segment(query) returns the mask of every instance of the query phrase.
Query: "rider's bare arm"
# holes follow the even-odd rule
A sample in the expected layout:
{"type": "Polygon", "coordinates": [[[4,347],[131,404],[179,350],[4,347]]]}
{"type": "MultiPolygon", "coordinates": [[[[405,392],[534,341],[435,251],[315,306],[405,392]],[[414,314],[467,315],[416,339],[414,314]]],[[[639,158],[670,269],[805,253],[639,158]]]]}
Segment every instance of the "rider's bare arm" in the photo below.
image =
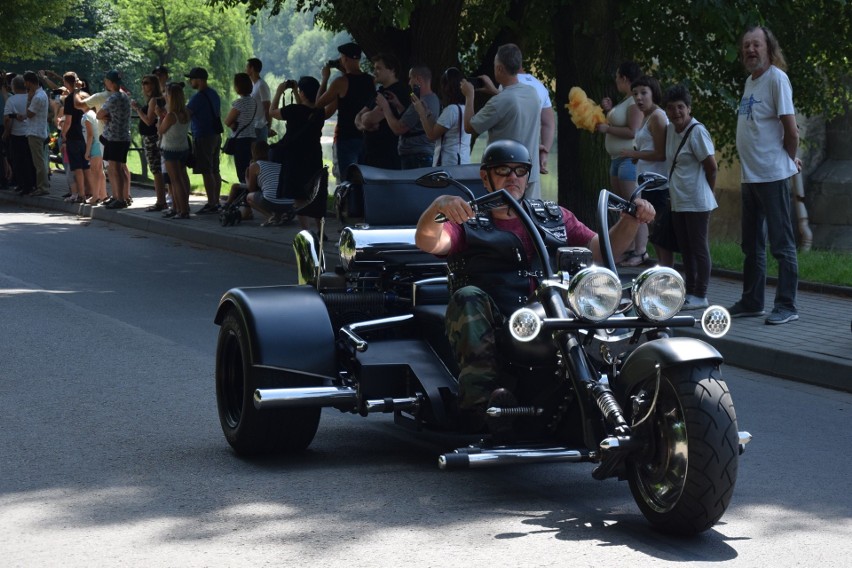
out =
{"type": "MultiPolygon", "coordinates": [[[[616,224],[610,230],[609,235],[613,255],[616,259],[621,256],[631,244],[640,225],[653,222],[656,212],[650,203],[642,199],[637,199],[635,203],[636,207],[635,217],[624,213],[616,224]]],[[[602,263],[602,258],[598,234],[588,243],[588,248],[592,251],[595,262],[602,263]]]]}
{"type": "Polygon", "coordinates": [[[437,255],[445,255],[450,251],[451,245],[450,237],[443,229],[444,223],[435,222],[436,215],[443,214],[450,222],[461,224],[474,215],[473,211],[468,203],[462,197],[445,195],[437,198],[424,212],[419,219],[415,235],[415,244],[423,251],[437,255]]]}

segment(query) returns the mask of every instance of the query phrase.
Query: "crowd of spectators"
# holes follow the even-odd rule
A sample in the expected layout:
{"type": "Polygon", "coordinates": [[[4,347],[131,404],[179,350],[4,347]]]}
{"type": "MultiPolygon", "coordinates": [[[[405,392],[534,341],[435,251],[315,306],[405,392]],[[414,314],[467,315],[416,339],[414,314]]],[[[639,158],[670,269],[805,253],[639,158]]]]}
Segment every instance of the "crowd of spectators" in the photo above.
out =
{"type": "MultiPolygon", "coordinates": [[[[321,80],[309,76],[280,83],[274,96],[261,76],[262,62],[254,57],[232,79],[237,97],[224,114],[219,94],[208,83],[208,71],[198,66],[184,75],[195,94],[186,102],[183,83],[171,81],[168,68],[161,65],[141,79],[142,100],[132,100],[120,73],[112,69],[103,76],[104,91],[95,92],[71,70],[61,75],[48,71],[5,74],[2,81],[3,125],[3,164],[0,188],[14,183],[18,193],[37,196],[49,193],[49,132],[59,131],[59,153],[69,175],[69,201],[122,209],[132,202],[126,158],[131,144],[131,117],[136,118],[147,162],[153,173],[156,203],[146,209],[174,219],[190,219],[188,166],[203,177],[207,202],[196,214],[221,211],[220,150],[233,155],[237,183],[230,190],[228,203],[247,191],[246,203],[267,218],[263,225],[278,224],[284,206],[302,208],[323,170],[320,140],[325,119],[337,113],[333,152],[337,176],[344,177],[352,163],[397,170],[470,162],[471,135],[488,134],[489,142],[514,139],[527,148],[532,163],[524,196],[540,199],[540,175],[545,173],[555,126],[549,92],[539,80],[524,71],[521,51],[514,43],[499,46],[493,62],[493,77],[466,78],[456,67],[443,70],[434,93],[432,69],[416,64],[405,73],[394,54],[379,53],[370,58],[372,75],[361,68],[362,50],[355,42],[338,46],[338,56],[321,67],[321,80]],[[274,119],[286,122],[286,132],[278,141],[269,142],[274,119]],[[490,97],[478,111],[474,106],[477,91],[490,97]],[[102,164],[106,164],[112,195],[106,193],[102,164]],[[286,91],[292,91],[291,105],[282,105],[286,91]]],[[[666,89],[664,98],[659,83],[629,60],[616,69],[615,82],[621,101],[602,100],[607,122],[598,126],[610,158],[611,189],[628,198],[642,172],[655,171],[669,177],[668,191],[651,197],[659,214],[650,232],[642,226],[620,263],[632,267],[650,262],[646,243],[653,243],[660,264],[673,266],[675,251],[682,256],[687,290],[686,310],[708,306],[710,214],[717,206],[714,194],[716,175],[715,148],[708,128],[693,117],[691,93],[679,84],[666,89]]],[[[789,177],[801,169],[795,155],[798,144],[790,84],[778,42],[765,27],[750,28],[741,41],[741,59],[750,75],[739,114],[737,145],[743,165],[743,248],[746,255],[744,297],[732,308],[734,317],[762,316],[767,224],[772,254],[782,263],[781,284],[774,311],[766,323],[795,321],[796,256],[789,214],[789,177]]],[[[304,227],[323,216],[324,206],[299,217],[304,227]]]]}

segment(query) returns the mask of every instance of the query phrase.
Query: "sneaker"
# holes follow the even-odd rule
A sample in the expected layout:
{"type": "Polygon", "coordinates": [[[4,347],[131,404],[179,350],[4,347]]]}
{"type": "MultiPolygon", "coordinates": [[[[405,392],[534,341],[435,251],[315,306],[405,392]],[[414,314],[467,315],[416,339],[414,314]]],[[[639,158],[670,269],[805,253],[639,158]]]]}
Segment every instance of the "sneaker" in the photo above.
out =
{"type": "Polygon", "coordinates": [[[727,310],[732,318],[749,317],[759,317],[765,315],[765,311],[762,309],[747,309],[741,302],[737,302],[727,310]]]}
{"type": "Polygon", "coordinates": [[[38,188],[40,189],[36,189],[29,193],[30,196],[44,196],[49,195],[49,191],[42,189],[38,188]]]}
{"type": "Polygon", "coordinates": [[[708,307],[709,303],[706,297],[699,297],[691,295],[687,295],[684,303],[682,309],[684,311],[704,309],[708,307]]]}
{"type": "Polygon", "coordinates": [[[169,208],[162,213],[162,217],[165,218],[173,218],[176,214],[177,216],[177,212],[175,209],[169,208]]]}
{"type": "Polygon", "coordinates": [[[779,325],[800,319],[797,313],[784,308],[775,308],[765,320],[766,325],[779,325]]]}

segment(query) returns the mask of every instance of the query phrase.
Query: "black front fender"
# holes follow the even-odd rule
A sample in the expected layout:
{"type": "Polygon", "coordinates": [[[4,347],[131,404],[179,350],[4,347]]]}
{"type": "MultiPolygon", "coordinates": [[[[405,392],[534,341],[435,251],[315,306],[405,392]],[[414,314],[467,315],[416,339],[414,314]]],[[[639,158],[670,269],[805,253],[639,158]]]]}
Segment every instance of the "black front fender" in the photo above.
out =
{"type": "Polygon", "coordinates": [[[235,309],[244,322],[250,339],[251,361],[252,366],[261,366],[308,372],[328,377],[337,375],[334,334],[327,308],[318,292],[310,286],[271,286],[267,287],[237,288],[229,290],[220,301],[214,321],[218,326],[228,310],[235,309]]]}
{"type": "Polygon", "coordinates": [[[655,376],[657,363],[664,369],[688,363],[708,361],[718,365],[723,364],[723,357],[714,347],[700,340],[686,337],[664,338],[650,341],[639,346],[628,356],[617,378],[610,378],[610,385],[622,404],[635,385],[643,381],[655,376]]]}

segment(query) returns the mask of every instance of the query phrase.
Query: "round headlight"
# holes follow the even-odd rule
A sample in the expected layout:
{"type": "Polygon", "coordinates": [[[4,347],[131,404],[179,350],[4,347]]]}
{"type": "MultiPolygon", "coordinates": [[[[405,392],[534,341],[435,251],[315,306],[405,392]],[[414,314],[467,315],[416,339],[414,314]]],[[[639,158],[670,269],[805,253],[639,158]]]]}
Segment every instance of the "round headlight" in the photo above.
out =
{"type": "Polygon", "coordinates": [[[645,271],[637,277],[632,288],[632,299],[637,312],[646,319],[655,322],[665,321],[676,315],[683,305],[685,298],[685,287],[681,275],[675,270],[669,267],[662,267],[658,266],[645,271]]]}
{"type": "Polygon", "coordinates": [[[617,310],[622,294],[621,283],[616,275],[607,268],[593,266],[580,271],[571,278],[568,289],[568,303],[576,315],[585,321],[596,322],[602,321],[610,317],[617,310]]]}
{"type": "Polygon", "coordinates": [[[512,337],[516,340],[522,342],[527,342],[531,341],[537,337],[541,328],[541,321],[537,314],[532,310],[528,308],[521,308],[512,314],[509,320],[509,330],[512,337]]]}

